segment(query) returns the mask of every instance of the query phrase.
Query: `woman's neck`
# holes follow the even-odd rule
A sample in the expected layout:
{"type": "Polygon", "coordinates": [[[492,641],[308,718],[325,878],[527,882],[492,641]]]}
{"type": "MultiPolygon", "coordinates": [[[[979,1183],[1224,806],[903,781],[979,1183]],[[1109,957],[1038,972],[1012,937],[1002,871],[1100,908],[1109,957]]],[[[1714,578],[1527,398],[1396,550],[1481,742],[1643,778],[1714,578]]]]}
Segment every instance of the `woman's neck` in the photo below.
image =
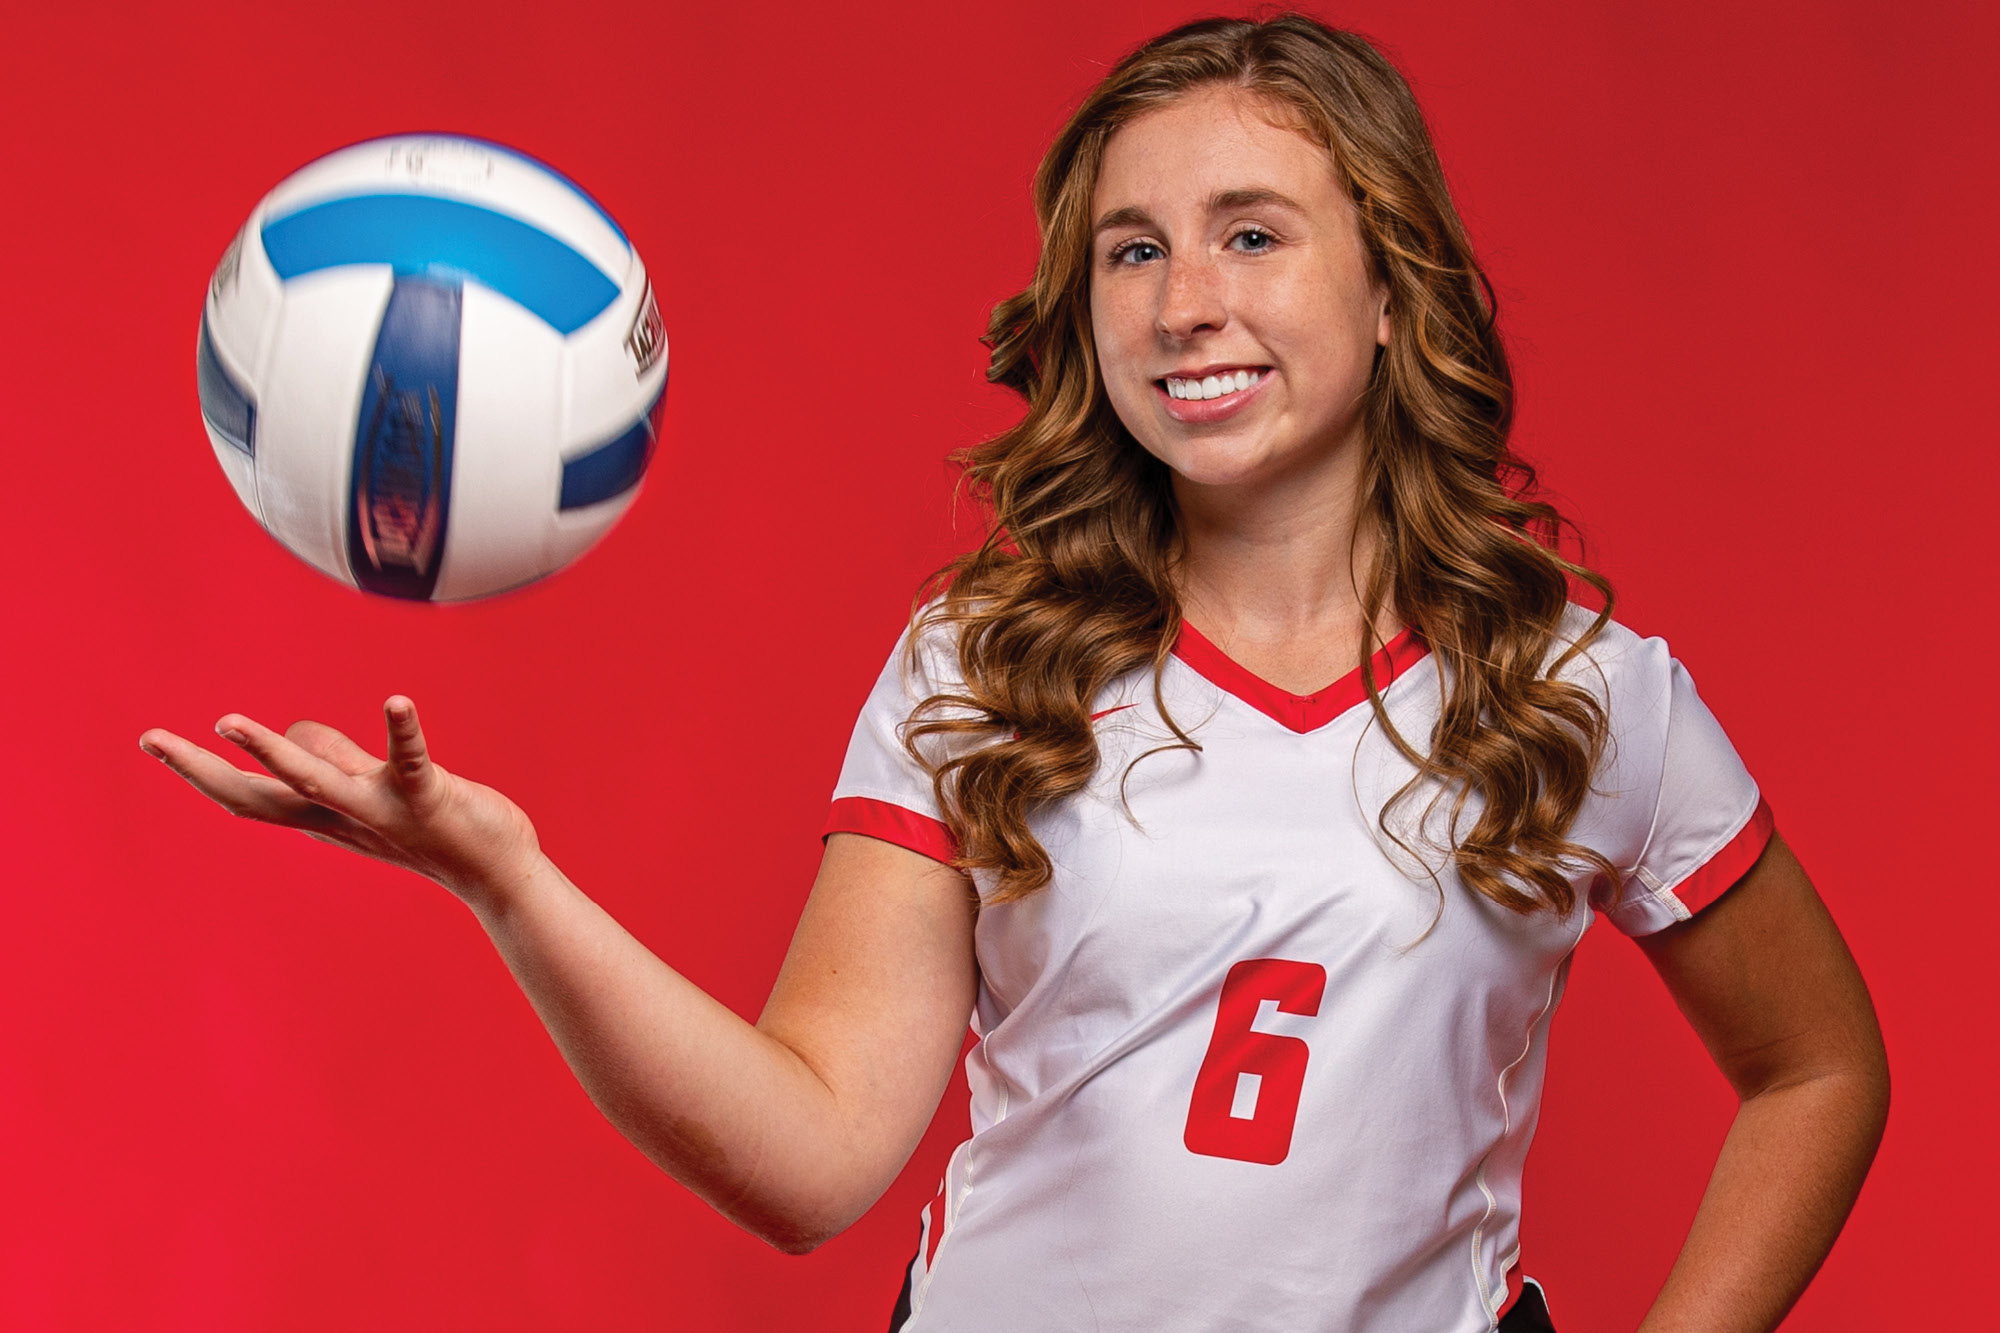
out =
{"type": "MultiPolygon", "coordinates": [[[[1380,543],[1375,524],[1360,513],[1358,465],[1304,482],[1264,488],[1261,492],[1175,485],[1186,551],[1179,581],[1183,615],[1236,662],[1269,682],[1299,693],[1311,693],[1359,666],[1364,647],[1362,603],[1380,543]]],[[[1390,604],[1376,616],[1374,642],[1378,645],[1401,629],[1390,604]]]]}

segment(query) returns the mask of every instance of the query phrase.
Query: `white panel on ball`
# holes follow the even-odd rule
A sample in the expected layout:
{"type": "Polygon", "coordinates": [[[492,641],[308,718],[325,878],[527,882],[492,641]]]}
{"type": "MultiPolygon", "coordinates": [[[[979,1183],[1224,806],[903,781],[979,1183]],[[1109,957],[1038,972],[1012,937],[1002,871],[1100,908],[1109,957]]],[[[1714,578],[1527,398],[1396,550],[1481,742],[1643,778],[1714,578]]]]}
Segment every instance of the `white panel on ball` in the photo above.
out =
{"type": "Polygon", "coordinates": [[[346,554],[346,525],[356,420],[381,319],[394,278],[385,266],[347,266],[301,277],[288,282],[260,392],[257,462],[261,516],[268,530],[296,555],[331,576],[352,583],[354,576],[346,554]]]}
{"type": "Polygon", "coordinates": [[[260,380],[282,298],[282,283],[254,238],[245,245],[245,234],[240,232],[230,245],[211,280],[209,295],[204,308],[204,321],[217,349],[246,382],[254,385],[260,380]]]}
{"type": "Polygon", "coordinates": [[[624,514],[636,498],[637,488],[596,504],[565,510],[557,514],[550,547],[553,560],[564,563],[573,560],[586,551],[608,532],[624,514]]]}
{"type": "MultiPolygon", "coordinates": [[[[647,311],[641,303],[654,300],[641,265],[635,264],[635,277],[611,308],[566,339],[566,371],[568,387],[563,435],[565,457],[572,457],[628,429],[655,402],[668,377],[665,333],[647,331],[647,311]]],[[[657,330],[657,301],[651,307],[653,327],[657,330]]]]}
{"type": "Polygon", "coordinates": [[[551,327],[520,306],[479,286],[465,287],[459,363],[457,434],[450,501],[449,533],[434,599],[446,601],[475,597],[529,583],[562,563],[553,555],[551,538],[561,480],[561,460],[549,443],[560,438],[563,340],[551,327]]]}
{"type": "Polygon", "coordinates": [[[207,431],[215,455],[239,499],[261,525],[264,521],[256,490],[255,461],[228,443],[211,427],[207,431]]]}

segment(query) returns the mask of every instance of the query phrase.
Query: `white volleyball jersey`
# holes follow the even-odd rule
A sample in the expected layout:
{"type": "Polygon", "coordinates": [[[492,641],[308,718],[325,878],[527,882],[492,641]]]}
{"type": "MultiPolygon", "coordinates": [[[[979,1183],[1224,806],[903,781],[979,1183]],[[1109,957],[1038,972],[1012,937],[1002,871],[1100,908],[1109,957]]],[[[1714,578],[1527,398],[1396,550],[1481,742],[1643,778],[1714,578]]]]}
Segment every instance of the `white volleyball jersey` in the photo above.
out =
{"type": "MultiPolygon", "coordinates": [[[[975,926],[979,981],[968,1065],[973,1135],[953,1155],[911,1271],[912,1333],[1065,1330],[1435,1331],[1492,1329],[1515,1284],[1522,1167],[1537,1115],[1549,1026],[1574,948],[1597,911],[1633,935],[1685,920],[1743,875],[1769,840],[1771,815],[1729,742],[1664,644],[1613,625],[1564,674],[1607,704],[1612,742],[1570,835],[1624,871],[1569,915],[1518,915],[1469,890],[1449,868],[1432,880],[1376,826],[1379,812],[1415,772],[1376,724],[1357,672],[1312,696],[1295,696],[1253,676],[1189,627],[1162,671],[1166,708],[1202,748],[1140,755],[1171,740],[1144,669],[1113,683],[1093,705],[1102,760],[1089,787],[1030,821],[1056,865],[1053,883],[1024,900],[982,908],[975,926]]],[[[953,851],[926,771],[904,751],[901,732],[918,701],[959,679],[954,648],[932,631],[912,672],[900,643],[862,712],[839,780],[828,830],[866,833],[948,861],[953,851]]],[[[1437,661],[1405,633],[1372,662],[1387,709],[1404,738],[1426,744],[1439,708],[1437,661]]],[[[1420,791],[1391,814],[1413,846],[1428,795],[1420,791]]]]}

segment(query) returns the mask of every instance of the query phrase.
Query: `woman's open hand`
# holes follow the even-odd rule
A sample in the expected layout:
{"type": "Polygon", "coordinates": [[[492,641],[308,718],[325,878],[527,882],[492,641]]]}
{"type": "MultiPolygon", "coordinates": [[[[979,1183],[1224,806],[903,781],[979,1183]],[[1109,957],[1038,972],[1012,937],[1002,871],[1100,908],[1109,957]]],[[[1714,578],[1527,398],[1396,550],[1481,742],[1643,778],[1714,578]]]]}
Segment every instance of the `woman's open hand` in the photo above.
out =
{"type": "Polygon", "coordinates": [[[397,695],[385,702],[388,759],[381,761],[335,729],[316,722],[296,721],[283,736],[240,714],[227,714],[217,723],[217,734],[248,752],[270,775],[247,771],[170,732],[153,728],[141,736],[139,745],[233,815],[289,828],[416,872],[441,883],[479,911],[496,905],[533,870],[540,858],[538,838],[526,814],[500,792],[453,775],[432,762],[411,700],[397,695]]]}

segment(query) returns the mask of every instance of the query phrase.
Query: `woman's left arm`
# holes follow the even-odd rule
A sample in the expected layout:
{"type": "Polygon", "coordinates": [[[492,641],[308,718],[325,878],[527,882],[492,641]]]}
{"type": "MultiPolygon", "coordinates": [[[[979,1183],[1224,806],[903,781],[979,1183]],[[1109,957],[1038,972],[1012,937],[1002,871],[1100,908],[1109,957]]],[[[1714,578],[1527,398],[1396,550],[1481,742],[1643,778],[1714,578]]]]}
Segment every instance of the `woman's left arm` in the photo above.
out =
{"type": "Polygon", "coordinates": [[[1691,920],[1640,938],[1639,944],[1740,1099],[1739,1107],[1681,1253],[1641,1329],[1643,1333],[1759,1333],[1776,1328],[1828,1253],[1852,1206],[1884,1130],[1890,1083],[1881,1035],[1867,989],[1839,932],[1790,849],[1775,835],[1744,879],[1691,920]]]}

